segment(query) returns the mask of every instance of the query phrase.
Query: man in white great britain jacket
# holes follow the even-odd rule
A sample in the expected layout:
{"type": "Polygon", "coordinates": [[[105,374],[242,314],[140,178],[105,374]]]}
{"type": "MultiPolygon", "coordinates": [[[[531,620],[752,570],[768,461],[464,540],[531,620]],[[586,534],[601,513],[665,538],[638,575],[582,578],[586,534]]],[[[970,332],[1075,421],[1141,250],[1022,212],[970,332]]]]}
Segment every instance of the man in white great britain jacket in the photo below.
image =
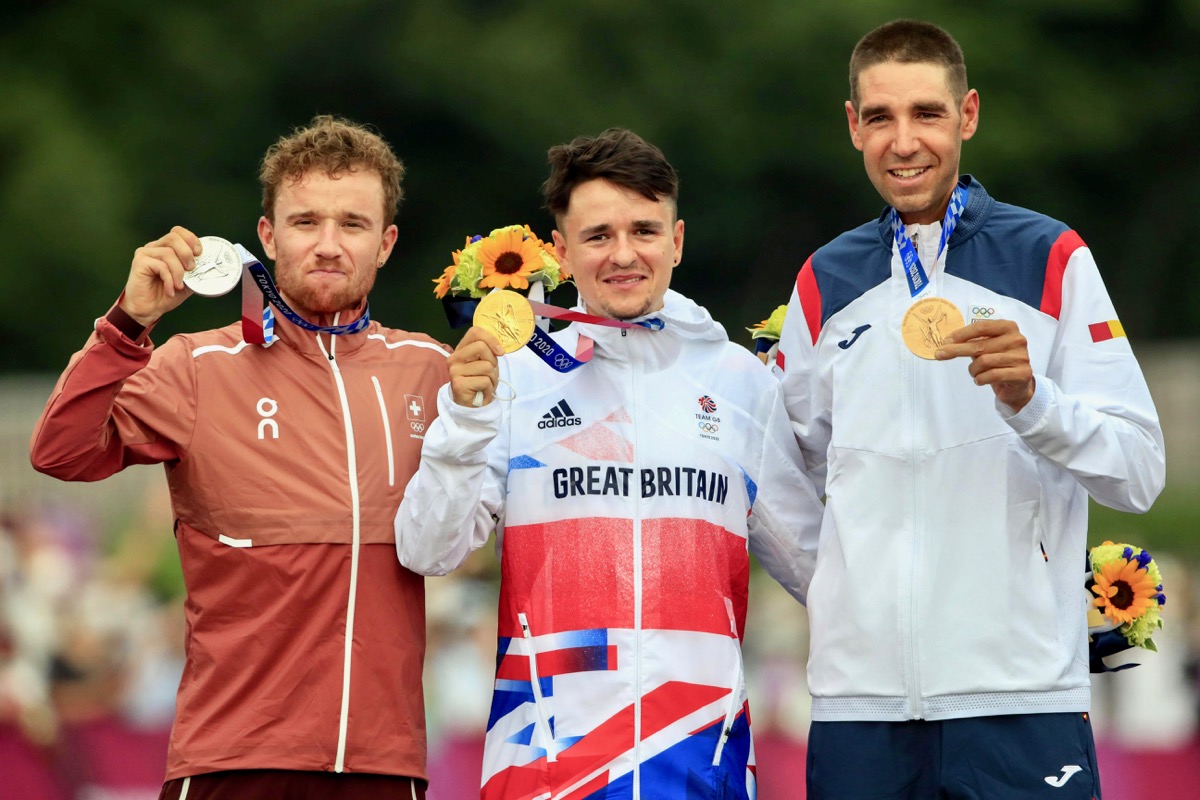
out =
{"type": "Polygon", "coordinates": [[[483,798],[754,798],[756,780],[740,645],[745,623],[750,551],[802,603],[812,569],[821,505],[806,475],[775,380],[748,350],[733,344],[704,309],[666,287],[682,252],[684,223],[676,217],[677,178],[659,150],[628,131],[614,129],[551,149],[552,174],[543,188],[558,228],[553,235],[559,257],[574,275],[586,311],[600,323],[625,320],[625,328],[578,321],[552,337],[567,353],[580,353],[591,340],[595,355],[576,369],[560,374],[527,347],[496,362],[500,348],[491,334],[472,327],[449,360],[451,380],[439,393],[440,416],[426,435],[420,469],[409,485],[397,519],[397,547],[404,566],[429,575],[449,573],[496,531],[502,573],[496,682],[485,747],[483,798]],[[481,408],[471,405],[477,391],[488,401],[481,408]],[[493,401],[497,378],[508,384],[493,401]]]}
{"type": "Polygon", "coordinates": [[[818,563],[808,597],[811,632],[808,676],[814,719],[808,740],[809,798],[1099,798],[1099,784],[1088,714],[1090,695],[1084,573],[1088,497],[1117,510],[1147,510],[1164,484],[1163,440],[1153,402],[1089,249],[1068,225],[993,199],[979,182],[958,172],[961,143],[976,133],[980,96],[967,87],[962,51],[947,33],[928,23],[899,20],[863,37],[851,58],[850,132],[873,184],[890,206],[881,216],[818,249],[799,272],[775,361],[808,467],[827,499],[818,563]]]}

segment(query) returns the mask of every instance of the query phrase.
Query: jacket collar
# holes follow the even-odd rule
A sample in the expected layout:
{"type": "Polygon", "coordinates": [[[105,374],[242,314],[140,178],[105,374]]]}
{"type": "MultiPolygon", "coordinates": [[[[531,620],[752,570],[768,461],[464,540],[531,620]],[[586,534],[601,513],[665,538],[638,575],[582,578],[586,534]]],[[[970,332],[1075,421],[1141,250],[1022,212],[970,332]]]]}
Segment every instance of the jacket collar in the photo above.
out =
{"type": "MultiPolygon", "coordinates": [[[[968,174],[960,175],[958,184],[968,190],[968,203],[948,243],[948,248],[953,248],[964,242],[982,229],[996,202],[987,192],[981,183],[968,174]]],[[[891,226],[891,206],[886,206],[880,214],[877,224],[881,240],[886,248],[890,251],[894,242],[891,226]]]]}
{"type": "MultiPolygon", "coordinates": [[[[664,321],[664,329],[656,331],[640,327],[623,329],[587,323],[573,322],[569,329],[577,334],[589,336],[595,342],[596,356],[624,361],[636,360],[648,364],[666,364],[671,362],[685,340],[729,341],[726,332],[705,309],[678,292],[669,289],[664,297],[664,308],[631,321],[635,322],[655,318],[664,321]]],[[[574,310],[586,311],[581,299],[574,310]]]]}
{"type": "MultiPolygon", "coordinates": [[[[272,309],[274,313],[274,334],[278,340],[299,353],[323,358],[327,358],[331,351],[334,356],[352,353],[360,348],[366,343],[368,333],[374,329],[375,323],[369,325],[363,330],[355,334],[332,335],[305,330],[292,323],[276,310],[272,309]]],[[[342,324],[348,321],[339,316],[336,324],[342,324]]]]}

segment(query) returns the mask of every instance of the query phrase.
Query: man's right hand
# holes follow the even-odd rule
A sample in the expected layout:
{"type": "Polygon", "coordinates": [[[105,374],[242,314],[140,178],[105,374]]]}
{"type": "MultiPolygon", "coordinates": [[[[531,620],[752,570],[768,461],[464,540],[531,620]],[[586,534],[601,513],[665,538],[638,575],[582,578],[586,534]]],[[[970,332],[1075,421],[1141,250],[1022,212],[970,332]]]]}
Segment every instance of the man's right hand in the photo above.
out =
{"type": "Polygon", "coordinates": [[[139,324],[148,327],[166,313],[179,306],[193,292],[183,284],[183,273],[194,268],[196,258],[203,250],[198,236],[183,227],[175,226],[168,234],[137,249],[132,260],[130,272],[120,304],[121,309],[139,324]]]}
{"type": "Polygon", "coordinates": [[[489,331],[474,326],[469,329],[448,359],[448,366],[452,395],[457,404],[464,406],[486,405],[493,400],[498,382],[498,358],[504,352],[495,336],[489,331]],[[474,402],[477,392],[482,394],[482,403],[478,404],[474,402]]]}

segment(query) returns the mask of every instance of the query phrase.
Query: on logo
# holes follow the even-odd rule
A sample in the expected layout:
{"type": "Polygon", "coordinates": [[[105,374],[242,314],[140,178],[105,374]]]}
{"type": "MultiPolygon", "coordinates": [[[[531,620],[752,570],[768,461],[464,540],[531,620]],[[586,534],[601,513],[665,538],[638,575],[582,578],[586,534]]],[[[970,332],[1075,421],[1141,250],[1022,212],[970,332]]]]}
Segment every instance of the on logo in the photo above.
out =
{"type": "Polygon", "coordinates": [[[270,398],[264,397],[257,400],[256,409],[258,413],[263,419],[260,420],[257,431],[257,437],[260,441],[266,438],[265,434],[267,430],[271,431],[271,439],[279,439],[279,429],[277,421],[271,418],[278,412],[278,403],[270,398]]]}

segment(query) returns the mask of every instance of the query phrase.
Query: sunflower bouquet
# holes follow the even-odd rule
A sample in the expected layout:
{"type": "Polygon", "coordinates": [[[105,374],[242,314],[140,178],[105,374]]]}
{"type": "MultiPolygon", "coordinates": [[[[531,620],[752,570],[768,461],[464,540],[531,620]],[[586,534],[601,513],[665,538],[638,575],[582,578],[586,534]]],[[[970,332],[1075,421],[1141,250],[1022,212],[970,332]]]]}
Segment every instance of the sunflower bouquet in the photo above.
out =
{"type": "Polygon", "coordinates": [[[1091,637],[1092,671],[1111,671],[1098,659],[1134,646],[1157,651],[1151,636],[1164,625],[1159,610],[1166,602],[1162,576],[1154,559],[1142,548],[1122,543],[1105,542],[1091,549],[1089,556],[1090,571],[1085,585],[1093,597],[1088,616],[1088,626],[1091,637]]]}
{"type": "Polygon", "coordinates": [[[538,238],[527,225],[509,225],[492,231],[486,236],[467,236],[463,248],[452,252],[453,263],[445,268],[441,276],[433,280],[435,297],[442,299],[459,296],[481,298],[492,289],[507,289],[528,290],[532,284],[541,283],[545,292],[549,292],[571,277],[568,271],[557,259],[553,245],[538,238]]]}

